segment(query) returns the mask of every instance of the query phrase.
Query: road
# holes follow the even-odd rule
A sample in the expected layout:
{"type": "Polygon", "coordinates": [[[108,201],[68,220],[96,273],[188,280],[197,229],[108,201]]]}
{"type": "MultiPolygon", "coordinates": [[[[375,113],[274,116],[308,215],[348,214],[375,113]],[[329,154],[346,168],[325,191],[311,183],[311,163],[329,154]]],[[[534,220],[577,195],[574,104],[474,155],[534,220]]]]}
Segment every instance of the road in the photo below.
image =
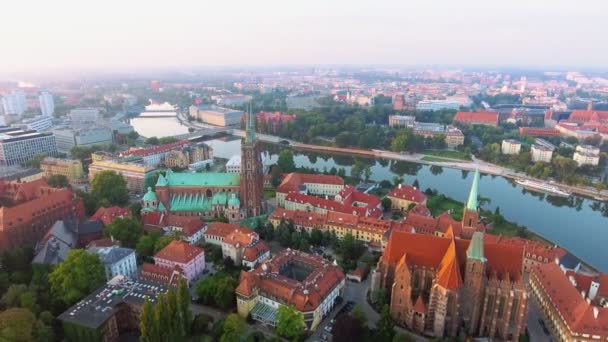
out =
{"type": "Polygon", "coordinates": [[[552,338],[545,333],[539,322],[540,313],[538,307],[533,299],[529,301],[529,307],[527,321],[527,326],[529,337],[531,342],[550,342],[552,338]]]}

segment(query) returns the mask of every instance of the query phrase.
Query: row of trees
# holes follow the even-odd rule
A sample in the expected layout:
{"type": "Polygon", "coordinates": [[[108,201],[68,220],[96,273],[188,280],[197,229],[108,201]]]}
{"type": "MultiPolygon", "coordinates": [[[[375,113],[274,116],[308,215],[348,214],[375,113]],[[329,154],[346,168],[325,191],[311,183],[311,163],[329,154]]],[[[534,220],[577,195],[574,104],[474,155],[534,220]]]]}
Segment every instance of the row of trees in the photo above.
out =
{"type": "Polygon", "coordinates": [[[219,308],[223,310],[228,310],[234,308],[236,304],[235,294],[235,290],[238,284],[236,279],[227,272],[220,272],[207,277],[196,285],[196,292],[198,299],[201,303],[219,308]]]}
{"type": "Polygon", "coordinates": [[[160,295],[157,299],[157,303],[153,306],[147,298],[144,302],[140,318],[140,341],[145,342],[178,341],[185,340],[187,336],[190,336],[192,319],[190,293],[185,281],[181,278],[176,289],[171,288],[165,293],[160,295]]]}

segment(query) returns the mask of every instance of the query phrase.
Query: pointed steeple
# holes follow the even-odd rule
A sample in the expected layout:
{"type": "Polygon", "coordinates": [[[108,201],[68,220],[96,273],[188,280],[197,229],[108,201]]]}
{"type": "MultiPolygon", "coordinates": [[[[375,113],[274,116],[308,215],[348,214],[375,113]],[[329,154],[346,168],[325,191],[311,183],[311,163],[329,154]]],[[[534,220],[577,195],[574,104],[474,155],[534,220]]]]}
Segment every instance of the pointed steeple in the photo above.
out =
{"type": "Polygon", "coordinates": [[[478,260],[484,262],[487,260],[484,255],[484,245],[483,238],[484,236],[482,232],[475,232],[472,237],[471,241],[466,252],[467,258],[472,259],[478,260]]]}
{"type": "Polygon", "coordinates": [[[255,141],[256,137],[255,128],[255,124],[252,113],[252,106],[250,101],[248,105],[248,110],[246,118],[246,142],[248,143],[252,143],[255,141]]]}
{"type": "Polygon", "coordinates": [[[474,211],[477,211],[478,207],[478,200],[477,202],[478,194],[479,172],[480,171],[476,168],[475,172],[468,199],[466,206],[466,209],[474,211]]]}

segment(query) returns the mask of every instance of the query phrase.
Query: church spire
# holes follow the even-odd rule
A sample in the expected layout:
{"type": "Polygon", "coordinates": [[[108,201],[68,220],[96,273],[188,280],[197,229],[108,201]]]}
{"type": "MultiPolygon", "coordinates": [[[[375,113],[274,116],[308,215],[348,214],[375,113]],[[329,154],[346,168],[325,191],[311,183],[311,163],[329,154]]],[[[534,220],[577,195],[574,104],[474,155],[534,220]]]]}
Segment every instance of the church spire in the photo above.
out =
{"type": "Polygon", "coordinates": [[[474,211],[477,211],[478,207],[478,200],[477,202],[478,194],[479,172],[480,171],[476,168],[475,172],[468,199],[466,206],[466,209],[474,211]]]}
{"type": "Polygon", "coordinates": [[[248,110],[246,118],[246,143],[253,143],[256,139],[255,127],[255,123],[252,114],[252,106],[250,101],[248,105],[248,110]]]}

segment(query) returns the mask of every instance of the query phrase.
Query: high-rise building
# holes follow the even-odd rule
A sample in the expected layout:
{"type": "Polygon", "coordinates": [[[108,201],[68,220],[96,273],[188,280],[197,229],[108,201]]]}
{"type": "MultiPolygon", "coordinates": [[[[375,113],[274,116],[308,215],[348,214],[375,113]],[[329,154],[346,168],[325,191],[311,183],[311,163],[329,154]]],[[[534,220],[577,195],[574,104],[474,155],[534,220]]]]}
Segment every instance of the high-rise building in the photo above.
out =
{"type": "Polygon", "coordinates": [[[100,118],[100,114],[98,109],[92,108],[80,108],[76,109],[72,109],[69,113],[68,116],[72,122],[72,123],[77,124],[81,124],[91,122],[97,122],[100,118]]]}
{"type": "Polygon", "coordinates": [[[32,159],[34,156],[43,154],[49,156],[55,156],[57,153],[57,147],[54,136],[50,133],[40,133],[30,130],[24,130],[17,128],[0,127],[0,166],[8,166],[25,163],[32,159]]]}
{"type": "Polygon", "coordinates": [[[241,157],[242,161],[241,166],[241,202],[246,212],[246,216],[248,217],[261,215],[264,211],[263,198],[263,168],[259,145],[255,131],[255,122],[250,109],[247,114],[246,127],[246,137],[241,146],[241,157]]]}
{"type": "Polygon", "coordinates": [[[19,90],[16,90],[2,97],[2,105],[4,113],[8,115],[19,115],[19,116],[23,114],[27,108],[26,100],[24,92],[19,90]]]}
{"type": "Polygon", "coordinates": [[[46,92],[41,92],[39,95],[39,101],[41,113],[44,116],[52,116],[54,113],[54,109],[55,109],[53,96],[50,93],[46,92]]]}

